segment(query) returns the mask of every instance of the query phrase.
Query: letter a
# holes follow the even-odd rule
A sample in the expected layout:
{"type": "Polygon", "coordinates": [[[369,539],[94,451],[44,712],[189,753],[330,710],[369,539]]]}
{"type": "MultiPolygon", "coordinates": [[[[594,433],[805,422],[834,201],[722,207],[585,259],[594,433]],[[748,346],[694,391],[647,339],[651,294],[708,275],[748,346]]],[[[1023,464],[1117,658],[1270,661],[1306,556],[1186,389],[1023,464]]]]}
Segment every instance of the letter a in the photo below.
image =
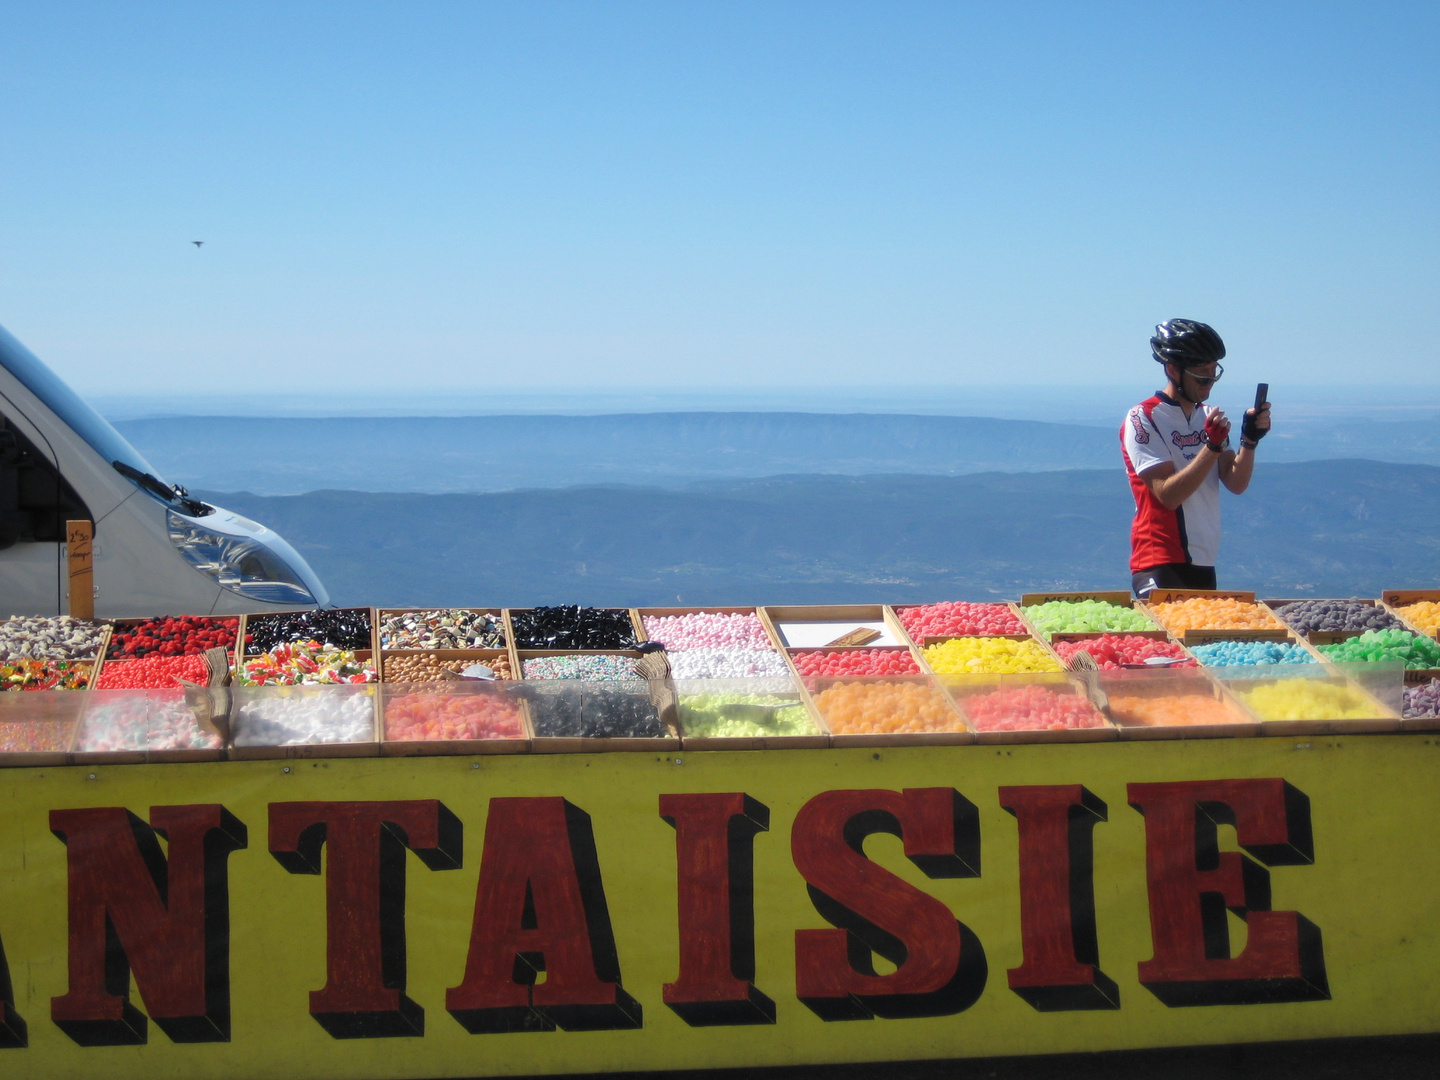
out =
{"type": "Polygon", "coordinates": [[[446,991],[446,1009],[471,1033],[552,1030],[557,1026],[568,1031],[642,1027],[642,1007],[621,988],[619,966],[588,815],[561,797],[494,798],[490,803],[469,949],[463,983],[446,991]]]}

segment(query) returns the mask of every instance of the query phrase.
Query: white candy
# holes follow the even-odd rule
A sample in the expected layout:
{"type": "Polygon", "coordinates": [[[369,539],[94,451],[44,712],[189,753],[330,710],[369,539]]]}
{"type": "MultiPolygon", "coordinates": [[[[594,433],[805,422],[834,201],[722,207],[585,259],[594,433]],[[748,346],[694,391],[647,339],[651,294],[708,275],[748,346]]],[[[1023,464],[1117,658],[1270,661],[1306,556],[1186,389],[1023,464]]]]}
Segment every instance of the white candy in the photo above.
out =
{"type": "Polygon", "coordinates": [[[669,653],[672,674],[675,679],[715,679],[748,678],[788,675],[788,670],[782,657],[772,650],[704,648],[693,648],[669,653]]]}
{"type": "Polygon", "coordinates": [[[68,616],[45,617],[41,616],[15,616],[0,623],[0,660],[29,658],[38,659],[89,659],[96,657],[105,628],[103,624],[74,619],[68,616]]]}
{"type": "Polygon", "coordinates": [[[314,690],[290,689],[243,695],[235,727],[234,743],[237,747],[373,741],[375,737],[373,696],[370,692],[352,693],[333,687],[318,687],[314,690]]]}

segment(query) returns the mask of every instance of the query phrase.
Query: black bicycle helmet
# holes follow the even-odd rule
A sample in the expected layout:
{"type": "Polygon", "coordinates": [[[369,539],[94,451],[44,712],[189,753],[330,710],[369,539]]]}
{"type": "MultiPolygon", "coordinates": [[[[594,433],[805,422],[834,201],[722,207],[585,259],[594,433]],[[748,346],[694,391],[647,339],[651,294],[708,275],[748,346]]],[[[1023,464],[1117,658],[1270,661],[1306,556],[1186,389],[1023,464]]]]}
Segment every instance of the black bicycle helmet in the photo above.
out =
{"type": "Polygon", "coordinates": [[[1181,368],[1219,361],[1226,355],[1224,343],[1216,332],[1207,324],[1185,319],[1171,319],[1157,325],[1155,334],[1150,340],[1153,356],[1157,362],[1174,364],[1181,368]]]}

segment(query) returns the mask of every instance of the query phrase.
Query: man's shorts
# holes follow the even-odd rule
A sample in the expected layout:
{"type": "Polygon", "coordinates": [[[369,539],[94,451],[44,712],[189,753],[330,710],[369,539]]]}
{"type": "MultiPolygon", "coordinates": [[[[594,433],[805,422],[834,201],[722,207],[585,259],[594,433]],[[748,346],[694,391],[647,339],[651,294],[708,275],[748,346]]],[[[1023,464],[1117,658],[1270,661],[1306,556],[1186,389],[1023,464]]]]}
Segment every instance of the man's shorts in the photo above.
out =
{"type": "Polygon", "coordinates": [[[1170,563],[1132,573],[1132,591],[1137,598],[1144,599],[1154,588],[1214,590],[1218,587],[1214,566],[1202,566],[1184,563],[1170,563]]]}

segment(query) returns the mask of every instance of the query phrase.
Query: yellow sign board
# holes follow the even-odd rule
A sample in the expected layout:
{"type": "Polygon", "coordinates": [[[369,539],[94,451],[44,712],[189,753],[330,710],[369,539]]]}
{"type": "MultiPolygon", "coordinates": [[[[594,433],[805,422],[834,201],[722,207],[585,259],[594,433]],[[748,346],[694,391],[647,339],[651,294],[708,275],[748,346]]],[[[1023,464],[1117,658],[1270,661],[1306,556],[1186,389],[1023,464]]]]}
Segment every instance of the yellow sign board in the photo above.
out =
{"type": "Polygon", "coordinates": [[[951,1058],[1440,1031],[1440,848],[1429,839],[1440,808],[1440,738],[1421,734],[1035,745],[266,761],[0,770],[0,1071],[18,1077],[465,1077],[951,1058]]]}

